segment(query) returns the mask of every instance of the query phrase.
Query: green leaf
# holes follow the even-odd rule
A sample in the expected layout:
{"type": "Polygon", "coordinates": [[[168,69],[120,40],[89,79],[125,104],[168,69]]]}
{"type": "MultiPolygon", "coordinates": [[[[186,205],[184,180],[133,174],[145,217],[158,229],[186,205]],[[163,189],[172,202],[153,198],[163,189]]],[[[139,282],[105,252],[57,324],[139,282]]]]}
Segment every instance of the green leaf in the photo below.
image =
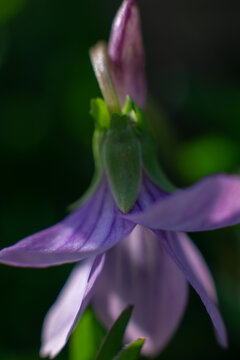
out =
{"type": "Polygon", "coordinates": [[[69,360],[90,360],[94,359],[94,357],[101,343],[104,336],[105,332],[101,325],[99,323],[91,309],[87,309],[84,313],[70,339],[69,348],[69,360]]]}
{"type": "Polygon", "coordinates": [[[0,25],[1,25],[5,23],[17,14],[28,2],[28,0],[1,0],[0,3],[0,25]]]}
{"type": "Polygon", "coordinates": [[[142,338],[138,339],[129,345],[122,351],[120,353],[114,360],[136,360],[138,359],[141,352],[142,347],[146,339],[145,338],[142,338]]]}
{"type": "Polygon", "coordinates": [[[126,213],[131,210],[137,198],[139,190],[141,173],[141,157],[140,144],[132,129],[123,125],[126,120],[126,116],[118,117],[121,122],[117,122],[117,115],[113,119],[115,128],[108,131],[104,147],[104,164],[105,164],[113,196],[120,210],[124,213],[126,213]]]}
{"type": "Polygon", "coordinates": [[[106,104],[103,99],[99,98],[97,98],[91,100],[90,111],[90,113],[94,119],[98,128],[101,129],[109,129],[110,127],[110,115],[106,104]]]}
{"type": "Polygon", "coordinates": [[[133,306],[129,306],[129,307],[125,309],[116,321],[104,340],[104,341],[97,355],[95,360],[113,360],[114,358],[119,352],[121,350],[122,342],[125,330],[130,318],[133,308],[133,306]]]}

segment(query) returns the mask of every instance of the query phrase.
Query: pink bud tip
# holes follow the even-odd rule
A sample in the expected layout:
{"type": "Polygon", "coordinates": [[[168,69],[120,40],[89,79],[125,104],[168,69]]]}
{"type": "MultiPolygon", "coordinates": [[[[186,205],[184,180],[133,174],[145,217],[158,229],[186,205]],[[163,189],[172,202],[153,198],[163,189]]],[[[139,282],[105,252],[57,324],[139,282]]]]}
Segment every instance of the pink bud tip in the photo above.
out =
{"type": "Polygon", "coordinates": [[[125,0],[118,11],[113,22],[109,41],[108,50],[111,66],[111,72],[121,105],[122,107],[124,104],[126,99],[126,95],[130,95],[137,104],[137,105],[144,108],[146,96],[145,60],[141,29],[141,22],[138,8],[134,0],[125,0]]]}

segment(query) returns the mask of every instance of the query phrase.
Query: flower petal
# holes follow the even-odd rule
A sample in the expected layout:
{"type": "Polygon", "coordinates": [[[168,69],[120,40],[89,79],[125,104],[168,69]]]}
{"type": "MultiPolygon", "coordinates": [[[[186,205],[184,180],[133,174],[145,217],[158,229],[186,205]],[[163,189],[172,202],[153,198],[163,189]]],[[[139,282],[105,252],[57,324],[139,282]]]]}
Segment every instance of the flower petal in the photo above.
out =
{"type": "Polygon", "coordinates": [[[74,262],[103,252],[117,243],[122,238],[128,234],[133,228],[134,224],[122,218],[118,209],[109,190],[107,180],[104,178],[93,196],[80,208],[68,216],[61,222],[50,228],[37,233],[22,240],[16,244],[0,251],[0,263],[25,267],[44,267],[66,263],[74,262]]]}
{"type": "Polygon", "coordinates": [[[134,0],[125,0],[119,10],[114,20],[111,31],[108,49],[110,59],[112,68],[112,75],[119,98],[122,106],[124,105],[126,99],[126,95],[130,95],[139,107],[144,107],[146,95],[145,63],[145,59],[141,31],[140,17],[138,8],[134,0]]]}
{"type": "Polygon", "coordinates": [[[159,240],[150,230],[137,226],[129,236],[124,239],[116,246],[107,253],[105,265],[93,295],[94,307],[100,319],[106,326],[110,327],[114,321],[125,307],[129,304],[134,304],[133,314],[127,328],[126,337],[126,341],[133,341],[140,337],[146,337],[147,339],[143,348],[144,353],[150,355],[154,355],[163,348],[173,335],[181,319],[186,305],[188,289],[187,283],[184,276],[166,252],[159,240]]]}
{"type": "Polygon", "coordinates": [[[209,269],[201,253],[189,237],[184,232],[179,235],[179,241],[186,257],[192,269],[199,281],[202,285],[210,298],[216,303],[218,303],[217,295],[215,286],[213,278],[209,269]]]}
{"type": "Polygon", "coordinates": [[[160,238],[162,240],[166,250],[178,266],[182,271],[186,278],[196,291],[199,295],[211,319],[215,329],[217,339],[222,347],[227,347],[227,335],[224,323],[218,308],[214,301],[212,299],[212,295],[206,287],[206,283],[203,280],[201,276],[199,278],[199,272],[196,272],[196,266],[197,265],[193,266],[192,259],[189,259],[189,253],[186,249],[186,235],[183,233],[170,232],[166,232],[156,231],[156,233],[160,238]]]}
{"type": "Polygon", "coordinates": [[[51,358],[55,357],[61,350],[64,347],[76,324],[89,302],[92,294],[93,287],[103,267],[105,255],[100,255],[96,258],[92,257],[84,261],[76,266],[53,306],[50,309],[44,321],[42,333],[42,346],[39,354],[43,357],[49,356],[51,358]]]}
{"type": "Polygon", "coordinates": [[[194,231],[201,231],[219,228],[236,224],[240,222],[240,177],[220,174],[207,177],[188,188],[176,192],[170,195],[166,196],[163,200],[157,201],[146,210],[132,215],[126,215],[125,217],[135,222],[153,229],[158,229],[189,232],[194,231]]]}

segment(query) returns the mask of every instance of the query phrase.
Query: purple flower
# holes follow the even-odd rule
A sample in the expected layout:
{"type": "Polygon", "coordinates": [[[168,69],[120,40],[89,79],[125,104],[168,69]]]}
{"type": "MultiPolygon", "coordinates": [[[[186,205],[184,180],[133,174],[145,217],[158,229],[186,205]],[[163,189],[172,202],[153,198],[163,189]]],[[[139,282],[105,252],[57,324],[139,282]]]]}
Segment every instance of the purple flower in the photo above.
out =
{"type": "MultiPolygon", "coordinates": [[[[53,358],[61,351],[82,314],[91,299],[98,316],[106,326],[110,326],[126,305],[134,304],[134,311],[126,333],[126,340],[130,341],[140,337],[147,337],[143,353],[154,355],[166,345],[176,330],[186,307],[189,282],[197,292],[211,318],[219,342],[223,347],[227,346],[227,337],[225,327],[218,308],[216,291],[212,277],[202,256],[185,232],[203,231],[215,229],[240,223],[240,177],[221,174],[207,177],[189,188],[169,192],[156,185],[147,169],[142,161],[137,197],[131,210],[126,214],[120,211],[115,198],[108,172],[104,169],[95,191],[84,203],[62,221],[54,226],[26,238],[11,247],[3,249],[0,253],[0,263],[16,266],[41,268],[67,263],[78,262],[57,300],[46,316],[43,327],[41,355],[53,358]]],[[[120,107],[124,104],[126,95],[129,94],[139,106],[144,106],[146,90],[144,70],[144,59],[138,10],[134,0],[125,0],[114,21],[108,51],[112,76],[118,99],[114,99],[113,104],[119,101],[120,107]]]]}

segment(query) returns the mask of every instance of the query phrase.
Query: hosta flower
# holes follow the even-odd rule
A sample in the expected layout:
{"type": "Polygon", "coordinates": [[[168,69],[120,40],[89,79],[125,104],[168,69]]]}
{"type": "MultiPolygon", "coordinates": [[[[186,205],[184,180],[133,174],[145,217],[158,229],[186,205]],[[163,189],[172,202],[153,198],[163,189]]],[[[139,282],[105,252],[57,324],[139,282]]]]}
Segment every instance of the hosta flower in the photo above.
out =
{"type": "Polygon", "coordinates": [[[43,327],[41,356],[55,357],[66,343],[77,322],[91,299],[99,319],[109,327],[127,304],[134,304],[134,311],[126,333],[126,340],[130,341],[140,337],[147,337],[143,350],[145,354],[154,355],[163,348],[175,332],[185,310],[189,283],[197,291],[211,318],[219,343],[223,346],[228,345],[225,327],[217,305],[217,297],[213,280],[203,257],[185,232],[210,230],[240,223],[240,177],[221,174],[207,177],[189,188],[177,190],[170,184],[158,167],[155,150],[147,124],[142,113],[137,106],[143,107],[145,103],[146,87],[144,71],[144,55],[140,27],[138,8],[133,0],[125,0],[114,21],[108,48],[102,43],[97,44],[91,51],[92,61],[105,101],[99,99],[92,101],[92,113],[96,122],[96,130],[94,136],[94,151],[96,163],[96,172],[93,183],[80,205],[63,220],[54,226],[26,238],[11,247],[3,249],[0,253],[0,263],[17,266],[39,268],[74,262],[78,263],[55,303],[46,316],[43,327]],[[133,101],[129,97],[126,102],[126,95],[130,95],[133,101]]]}

